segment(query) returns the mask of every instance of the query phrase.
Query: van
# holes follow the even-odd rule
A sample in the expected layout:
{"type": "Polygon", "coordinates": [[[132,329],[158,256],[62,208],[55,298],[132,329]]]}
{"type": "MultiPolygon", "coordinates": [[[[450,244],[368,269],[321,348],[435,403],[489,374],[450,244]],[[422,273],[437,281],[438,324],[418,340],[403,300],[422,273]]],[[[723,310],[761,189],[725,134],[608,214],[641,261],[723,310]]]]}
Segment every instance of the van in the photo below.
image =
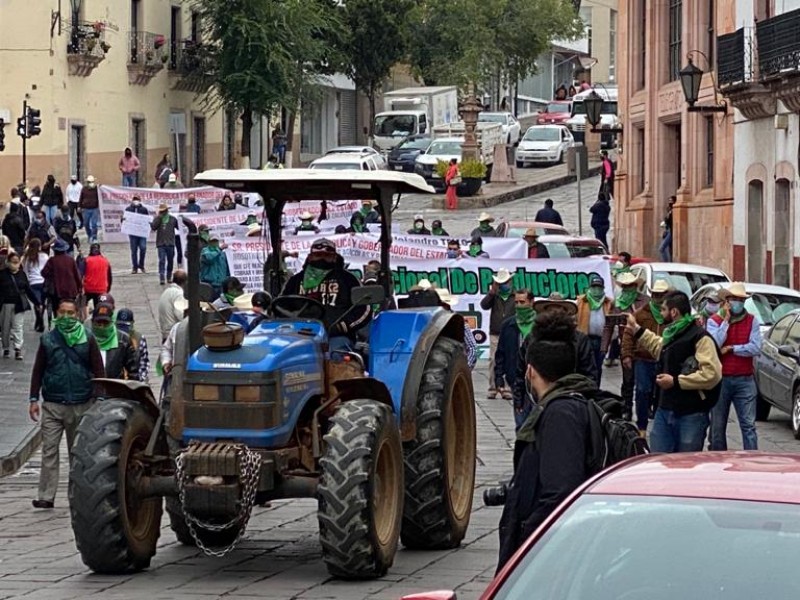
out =
{"type": "MultiPolygon", "coordinates": [[[[618,117],[618,89],[614,87],[601,87],[581,92],[573,97],[572,116],[564,123],[571,131],[576,143],[585,143],[585,131],[592,126],[588,123],[584,101],[594,90],[603,100],[600,122],[596,125],[598,129],[607,128],[619,128],[621,123],[618,117]]],[[[617,137],[616,133],[601,133],[601,148],[612,148],[616,146],[617,137]]]]}

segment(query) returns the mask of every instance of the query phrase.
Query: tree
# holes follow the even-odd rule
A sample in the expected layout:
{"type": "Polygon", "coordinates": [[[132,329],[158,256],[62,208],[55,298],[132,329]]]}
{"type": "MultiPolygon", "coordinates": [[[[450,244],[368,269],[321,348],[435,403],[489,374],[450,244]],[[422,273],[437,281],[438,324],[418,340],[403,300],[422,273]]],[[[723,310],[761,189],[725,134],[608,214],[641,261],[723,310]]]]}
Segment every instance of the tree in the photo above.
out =
{"type": "Polygon", "coordinates": [[[408,15],[413,6],[412,0],[346,0],[344,4],[344,14],[343,19],[348,33],[344,35],[342,52],[346,63],[345,72],[354,81],[356,88],[367,97],[369,104],[369,135],[371,136],[376,111],[375,100],[383,82],[390,74],[392,67],[405,58],[408,15]]]}
{"type": "Polygon", "coordinates": [[[199,14],[203,29],[203,45],[197,49],[203,69],[196,76],[203,80],[209,92],[203,99],[207,108],[229,110],[239,115],[243,129],[241,147],[243,162],[248,163],[251,140],[250,136],[254,114],[267,115],[282,106],[296,110],[303,92],[319,82],[317,78],[330,57],[329,34],[339,28],[336,11],[332,2],[325,0],[195,0],[195,9],[199,14]]]}

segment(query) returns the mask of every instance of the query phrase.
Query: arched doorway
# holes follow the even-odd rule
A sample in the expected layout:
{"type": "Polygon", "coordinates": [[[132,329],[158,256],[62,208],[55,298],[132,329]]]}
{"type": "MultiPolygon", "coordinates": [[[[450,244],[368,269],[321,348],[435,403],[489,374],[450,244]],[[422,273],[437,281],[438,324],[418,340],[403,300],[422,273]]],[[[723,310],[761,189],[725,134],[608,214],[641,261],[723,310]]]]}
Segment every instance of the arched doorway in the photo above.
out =
{"type": "Polygon", "coordinates": [[[764,242],[763,219],[763,182],[759,180],[751,180],[748,185],[747,210],[747,280],[751,282],[764,282],[764,242]]]}
{"type": "Polygon", "coordinates": [[[792,225],[790,181],[782,177],[775,182],[774,236],[774,251],[773,284],[782,286],[789,287],[791,280],[792,246],[792,225]]]}

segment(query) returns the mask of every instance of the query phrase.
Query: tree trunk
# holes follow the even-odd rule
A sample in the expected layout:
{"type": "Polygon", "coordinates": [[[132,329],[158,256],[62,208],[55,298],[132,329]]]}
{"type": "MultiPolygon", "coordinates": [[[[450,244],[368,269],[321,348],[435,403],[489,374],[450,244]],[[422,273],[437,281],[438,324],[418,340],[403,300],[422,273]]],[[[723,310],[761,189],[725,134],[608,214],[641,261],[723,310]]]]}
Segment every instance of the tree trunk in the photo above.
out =
{"type": "Polygon", "coordinates": [[[369,112],[368,135],[368,144],[372,145],[374,137],[374,124],[376,112],[376,95],[377,91],[375,86],[371,86],[367,92],[367,95],[369,103],[369,112]]]}
{"type": "Polygon", "coordinates": [[[286,132],[287,142],[285,163],[285,167],[290,168],[294,166],[294,155],[293,151],[294,131],[296,123],[296,117],[297,111],[293,110],[289,112],[286,132]]]}
{"type": "Polygon", "coordinates": [[[252,133],[253,119],[252,110],[247,106],[243,111],[241,116],[242,128],[240,168],[250,168],[251,131],[252,133]]]}

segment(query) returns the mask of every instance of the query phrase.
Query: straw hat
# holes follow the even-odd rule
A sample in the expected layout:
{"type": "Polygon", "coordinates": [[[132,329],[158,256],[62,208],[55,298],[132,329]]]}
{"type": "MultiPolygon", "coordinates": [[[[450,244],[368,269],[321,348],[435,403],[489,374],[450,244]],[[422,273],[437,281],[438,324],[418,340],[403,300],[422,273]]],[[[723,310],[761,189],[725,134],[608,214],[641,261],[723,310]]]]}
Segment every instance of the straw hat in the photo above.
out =
{"type": "Polygon", "coordinates": [[[616,276],[615,280],[619,285],[623,286],[636,284],[638,280],[638,277],[632,273],[627,271],[621,273],[616,276]]]}
{"type": "Polygon", "coordinates": [[[311,220],[313,219],[313,215],[307,210],[300,215],[300,220],[311,220]]]}
{"type": "Polygon", "coordinates": [[[543,311],[558,306],[562,307],[568,314],[573,315],[577,314],[577,304],[572,300],[567,299],[561,294],[557,292],[552,292],[547,298],[536,300],[533,305],[534,310],[537,312],[543,311]]]}
{"type": "Polygon", "coordinates": [[[669,284],[666,280],[662,279],[657,279],[649,289],[651,294],[656,293],[665,293],[669,292],[671,288],[669,284]]]}
{"type": "Polygon", "coordinates": [[[495,219],[488,213],[484,211],[479,216],[477,220],[480,222],[488,221],[489,222],[493,222],[495,219]]]}
{"type": "Polygon", "coordinates": [[[508,283],[507,282],[512,279],[512,276],[508,270],[504,268],[498,269],[497,275],[493,276],[493,280],[497,283],[500,284],[508,283]]]}
{"type": "Polygon", "coordinates": [[[253,293],[244,293],[234,299],[233,304],[234,309],[241,311],[252,311],[252,303],[253,293]]]}
{"type": "Polygon", "coordinates": [[[170,209],[169,208],[168,204],[161,202],[158,207],[158,211],[161,212],[167,211],[170,209]]]}
{"type": "Polygon", "coordinates": [[[721,300],[727,300],[731,298],[739,299],[743,300],[751,297],[751,295],[747,293],[743,282],[733,282],[726,289],[724,288],[719,291],[719,296],[721,300]]]}
{"type": "Polygon", "coordinates": [[[453,307],[458,304],[459,298],[456,296],[452,296],[450,292],[447,288],[436,288],[435,290],[439,297],[441,302],[447,304],[451,307],[453,307]]]}

